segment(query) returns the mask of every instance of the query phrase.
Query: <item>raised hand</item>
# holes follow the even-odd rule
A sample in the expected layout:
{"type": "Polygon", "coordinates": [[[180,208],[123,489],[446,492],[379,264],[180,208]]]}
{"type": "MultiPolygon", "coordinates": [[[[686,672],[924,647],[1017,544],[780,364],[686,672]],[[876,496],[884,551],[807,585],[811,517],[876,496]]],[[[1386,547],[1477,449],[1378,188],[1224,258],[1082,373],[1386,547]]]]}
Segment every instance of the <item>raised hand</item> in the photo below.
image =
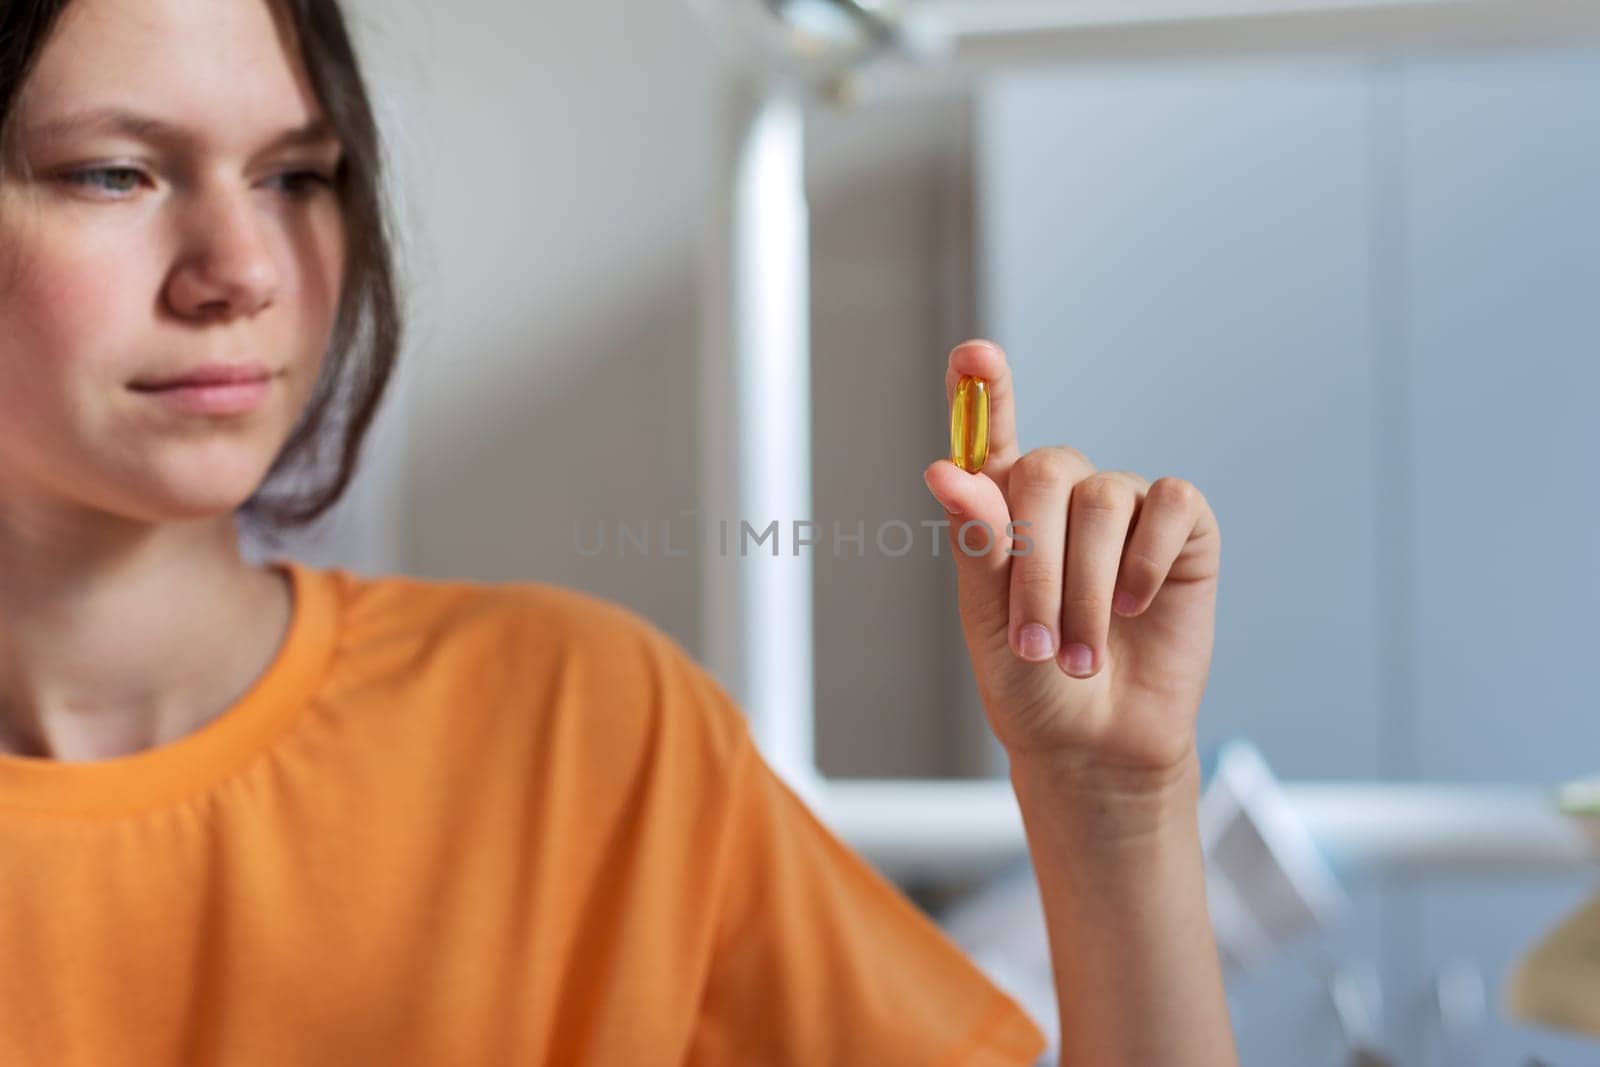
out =
{"type": "Polygon", "coordinates": [[[1190,482],[1169,476],[1150,481],[1130,471],[1097,470],[1084,454],[1065,444],[1018,454],[1013,380],[1003,351],[991,342],[972,339],[951,351],[945,383],[948,402],[962,374],[988,380],[991,406],[989,459],[980,473],[967,473],[945,458],[925,469],[927,487],[948,513],[951,551],[958,571],[959,609],[965,638],[990,728],[1012,756],[1061,757],[1077,763],[1138,771],[1176,769],[1192,753],[1196,718],[1212,655],[1220,550],[1219,524],[1203,494],[1190,482]]]}

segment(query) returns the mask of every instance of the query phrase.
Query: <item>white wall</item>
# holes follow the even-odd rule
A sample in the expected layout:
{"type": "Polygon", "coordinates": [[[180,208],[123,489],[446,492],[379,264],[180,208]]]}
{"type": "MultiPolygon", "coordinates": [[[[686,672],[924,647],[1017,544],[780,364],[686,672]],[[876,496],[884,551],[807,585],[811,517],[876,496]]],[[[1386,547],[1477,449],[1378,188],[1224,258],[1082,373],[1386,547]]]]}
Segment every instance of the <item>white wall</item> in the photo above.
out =
{"type": "MultiPolygon", "coordinates": [[[[474,0],[445,7],[416,0],[345,0],[391,149],[412,321],[395,387],[351,497],[294,554],[363,571],[494,580],[538,579],[582,588],[637,608],[697,654],[700,614],[697,559],[579,554],[571,525],[669,520],[697,504],[696,357],[700,339],[698,269],[705,192],[715,171],[719,107],[733,75],[687,2],[549,4],[474,0]]],[[[813,255],[813,364],[818,403],[814,515],[847,522],[940,517],[921,482],[920,469],[945,449],[942,367],[950,346],[972,334],[969,115],[962,105],[927,103],[844,113],[819,104],[808,123],[813,255]]],[[[833,558],[817,553],[818,758],[826,774],[890,776],[977,772],[994,759],[956,624],[948,559],[833,558]]]]}

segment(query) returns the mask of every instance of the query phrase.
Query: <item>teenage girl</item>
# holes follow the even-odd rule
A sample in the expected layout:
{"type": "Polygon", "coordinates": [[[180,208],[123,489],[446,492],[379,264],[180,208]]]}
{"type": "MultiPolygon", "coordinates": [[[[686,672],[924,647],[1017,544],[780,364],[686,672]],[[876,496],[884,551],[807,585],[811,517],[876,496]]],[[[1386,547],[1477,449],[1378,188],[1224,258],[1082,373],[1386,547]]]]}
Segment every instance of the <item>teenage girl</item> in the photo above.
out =
{"type": "MultiPolygon", "coordinates": [[[[763,762],[728,694],[660,630],[622,606],[558,585],[428,580],[242,559],[238,522],[282,532],[325,513],[348,485],[403,332],[380,191],[384,156],[337,0],[0,0],[0,950],[0,1064],[51,1067],[566,1064],[853,1065],[1033,1063],[1045,1045],[1039,1028],[898,891],[824,828],[763,762]]],[[[1062,1063],[1078,1067],[1217,1067],[1237,1063],[1206,904],[1198,831],[1195,720],[1211,659],[1221,534],[1208,502],[1189,482],[1098,469],[1068,446],[1018,453],[1012,379],[998,346],[970,340],[950,352],[946,396],[967,373],[991,383],[991,455],[977,474],[941,458],[924,475],[949,520],[961,620],[989,725],[1005,749],[1045,910],[1058,995],[1062,1063]]]]}

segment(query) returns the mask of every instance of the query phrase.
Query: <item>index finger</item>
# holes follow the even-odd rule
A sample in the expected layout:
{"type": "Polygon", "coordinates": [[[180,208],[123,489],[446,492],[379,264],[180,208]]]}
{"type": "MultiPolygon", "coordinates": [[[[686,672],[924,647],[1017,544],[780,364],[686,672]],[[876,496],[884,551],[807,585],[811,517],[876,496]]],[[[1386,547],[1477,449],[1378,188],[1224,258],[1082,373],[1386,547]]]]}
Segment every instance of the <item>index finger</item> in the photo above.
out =
{"type": "Polygon", "coordinates": [[[997,484],[1003,494],[1007,494],[1009,473],[1019,456],[1011,373],[1003,351],[996,343],[982,339],[971,339],[958,344],[951,352],[945,377],[947,412],[954,401],[955,390],[961,376],[971,375],[986,379],[990,404],[988,458],[981,472],[997,484]]]}

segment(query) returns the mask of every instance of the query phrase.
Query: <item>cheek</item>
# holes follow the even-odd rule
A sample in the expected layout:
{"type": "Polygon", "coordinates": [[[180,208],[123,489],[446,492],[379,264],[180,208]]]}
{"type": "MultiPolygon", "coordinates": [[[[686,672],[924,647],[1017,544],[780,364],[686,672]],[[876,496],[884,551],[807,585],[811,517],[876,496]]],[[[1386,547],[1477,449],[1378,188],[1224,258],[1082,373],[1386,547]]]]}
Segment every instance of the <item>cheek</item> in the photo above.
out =
{"type": "Polygon", "coordinates": [[[104,239],[40,240],[37,234],[18,262],[11,287],[0,293],[0,360],[9,379],[88,383],[118,381],[135,370],[127,361],[140,324],[149,321],[153,280],[140,275],[140,257],[121,242],[104,239]]]}
{"type": "MultiPolygon", "coordinates": [[[[95,422],[106,397],[118,395],[127,381],[148,369],[152,360],[169,363],[174,354],[164,349],[194,342],[170,333],[161,304],[166,276],[160,235],[141,227],[75,225],[71,219],[38,219],[19,228],[0,224],[0,237],[18,250],[15,268],[6,273],[0,287],[0,416],[11,426],[95,422]]],[[[306,219],[303,227],[287,227],[279,250],[279,306],[266,315],[256,341],[301,365],[297,402],[308,400],[336,317],[348,249],[336,206],[306,219]]]]}
{"type": "Polygon", "coordinates": [[[341,293],[346,265],[347,242],[335,209],[327,216],[320,218],[313,231],[311,252],[298,276],[305,313],[312,322],[320,322],[331,329],[341,293]]]}
{"type": "Polygon", "coordinates": [[[284,276],[293,287],[280,294],[282,299],[292,302],[297,346],[306,362],[306,370],[313,381],[321,367],[336,321],[344,285],[348,247],[336,214],[330,217],[319,218],[304,242],[292,250],[294,269],[284,276]]]}
{"type": "Polygon", "coordinates": [[[137,273],[142,258],[148,271],[149,254],[135,255],[128,242],[93,236],[81,226],[69,234],[42,224],[29,228],[15,271],[6,277],[10,287],[0,290],[0,424],[16,431],[0,443],[0,468],[34,471],[37,476],[56,477],[81,466],[88,456],[117,451],[121,408],[116,402],[127,379],[135,375],[141,329],[147,329],[153,282],[137,273]]]}

